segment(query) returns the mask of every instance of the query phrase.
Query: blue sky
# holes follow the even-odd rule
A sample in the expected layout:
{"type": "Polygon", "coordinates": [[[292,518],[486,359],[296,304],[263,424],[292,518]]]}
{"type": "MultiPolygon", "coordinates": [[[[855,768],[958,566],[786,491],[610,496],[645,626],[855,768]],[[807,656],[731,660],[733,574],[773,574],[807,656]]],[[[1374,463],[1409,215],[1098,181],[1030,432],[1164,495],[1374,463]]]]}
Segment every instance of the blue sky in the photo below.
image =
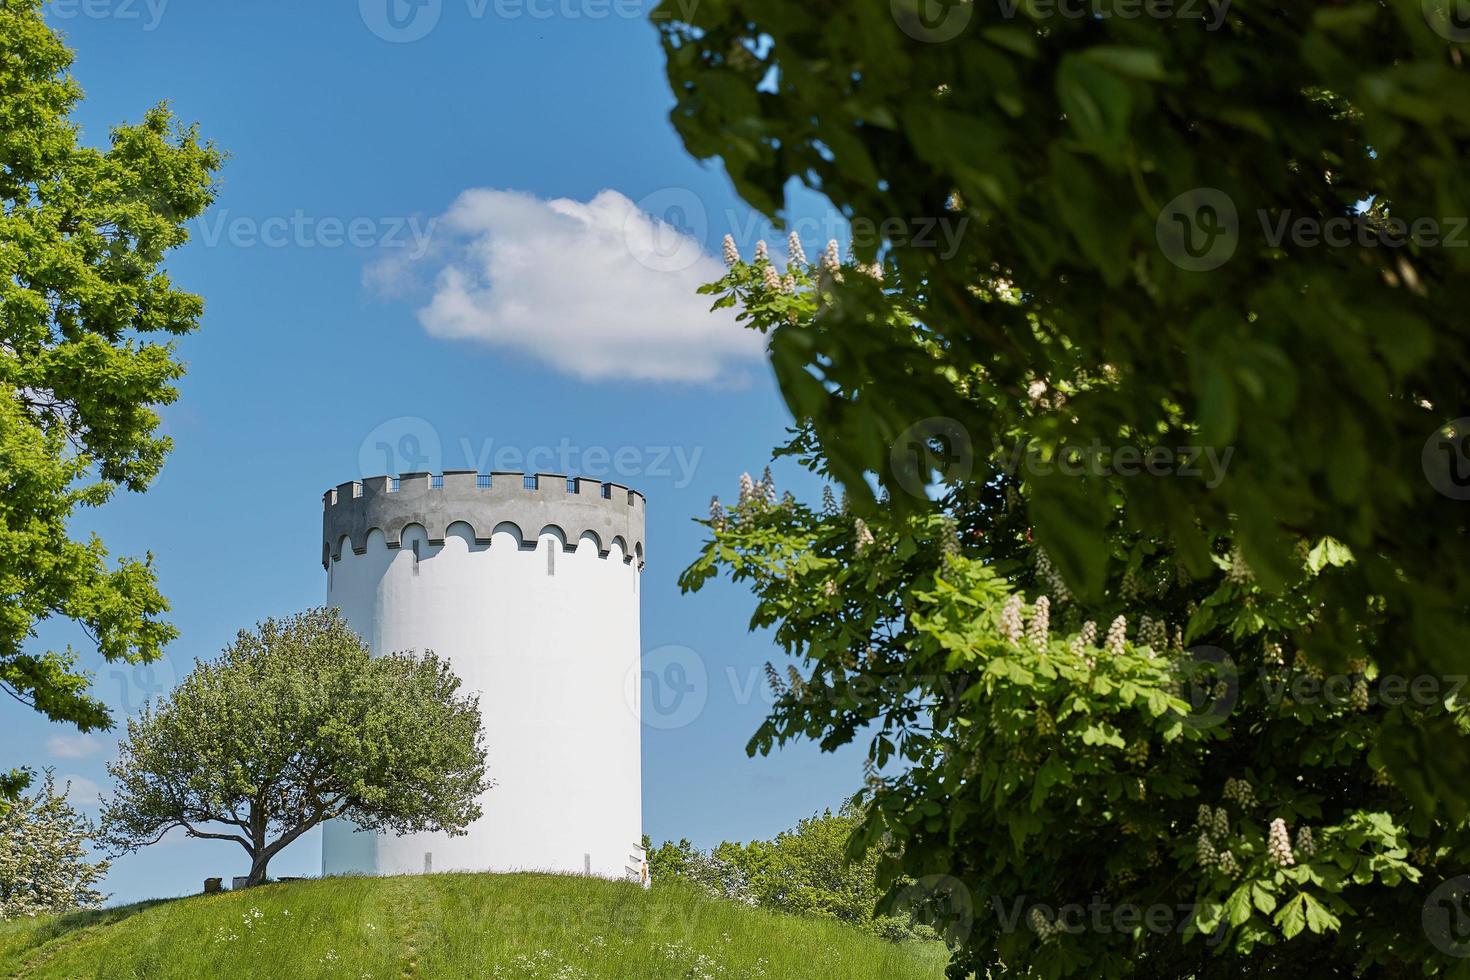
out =
{"type": "MultiPolygon", "coordinates": [[[[666,119],[670,104],[656,32],[627,0],[424,0],[388,20],[384,0],[210,4],[180,0],[81,0],[53,4],[47,18],[78,52],[74,72],[88,94],[77,118],[92,143],[162,98],[230,153],[218,202],[168,264],[173,277],[207,299],[202,330],[180,345],[190,369],[165,424],[177,447],[153,490],[84,515],[77,529],[99,531],[115,554],[153,553],[181,636],[152,670],[98,665],[98,689],[122,717],[257,620],[322,602],[320,495],[328,486],[383,470],[378,458],[464,469],[530,454],[642,489],[649,499],[648,557],[642,607],[644,650],[692,649],[709,677],[703,709],[682,728],[644,728],[644,829],[655,839],[687,837],[702,845],[769,835],[840,799],[861,782],[858,754],[823,755],[810,745],[749,761],[743,747],[764,714],[760,664],[776,655],[768,639],[746,633],[751,597],[727,583],[681,597],[675,578],[696,552],[710,495],[733,497],[741,470],[759,471],[789,419],[756,345],[687,290],[717,264],[721,236],[734,232],[746,254],[766,231],[733,194],[721,170],[690,160],[666,119]],[[703,253],[638,216],[652,209],[699,243],[703,253]]],[[[192,892],[206,874],[244,874],[244,853],[232,844],[172,840],[115,862],[107,887],[115,901],[192,892]]],[[[24,761],[72,778],[77,799],[105,789],[116,733],[80,737],[10,704],[0,714],[24,761]]],[[[791,211],[813,256],[841,224],[814,195],[796,195],[791,211]]],[[[274,874],[315,873],[320,845],[312,834],[272,863],[274,874]]],[[[814,483],[777,468],[778,485],[813,495],[814,483]]],[[[52,626],[39,642],[78,641],[68,628],[52,626]]]]}

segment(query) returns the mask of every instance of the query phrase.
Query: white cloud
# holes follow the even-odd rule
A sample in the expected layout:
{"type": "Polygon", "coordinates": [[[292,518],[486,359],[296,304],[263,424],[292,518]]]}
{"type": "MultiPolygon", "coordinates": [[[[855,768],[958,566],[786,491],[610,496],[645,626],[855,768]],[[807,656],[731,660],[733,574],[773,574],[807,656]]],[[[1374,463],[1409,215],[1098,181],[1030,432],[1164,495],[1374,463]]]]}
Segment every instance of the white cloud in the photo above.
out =
{"type": "Polygon", "coordinates": [[[47,738],[46,751],[52,757],[62,759],[83,759],[103,751],[104,746],[100,740],[88,734],[76,733],[77,734],[53,735],[47,738]]]}
{"type": "MultiPolygon", "coordinates": [[[[731,310],[710,313],[711,297],[696,294],[698,286],[723,276],[724,264],[704,252],[699,240],[641,211],[629,198],[607,189],[585,203],[566,199],[544,200],[525,193],[486,189],[464,191],[438,222],[432,248],[424,261],[435,269],[431,300],[418,311],[419,322],[434,337],[469,340],[528,355],[583,380],[614,379],[728,384],[740,382],[764,354],[761,335],[738,325],[731,310]]],[[[368,269],[364,280],[384,293],[402,295],[417,272],[415,261],[405,257],[379,263],[368,269]]]]}
{"type": "Polygon", "coordinates": [[[94,809],[99,807],[102,793],[101,787],[93,780],[82,775],[70,774],[56,778],[58,790],[66,789],[67,800],[76,807],[94,809]]]}

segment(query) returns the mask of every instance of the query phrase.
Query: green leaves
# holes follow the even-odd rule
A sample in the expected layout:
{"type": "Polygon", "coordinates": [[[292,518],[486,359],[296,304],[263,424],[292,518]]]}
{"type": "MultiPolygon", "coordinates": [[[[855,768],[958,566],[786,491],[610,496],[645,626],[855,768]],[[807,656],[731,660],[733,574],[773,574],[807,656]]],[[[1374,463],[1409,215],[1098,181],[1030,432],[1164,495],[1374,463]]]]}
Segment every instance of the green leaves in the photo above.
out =
{"type": "MultiPolygon", "coordinates": [[[[158,472],[171,444],[157,433],[157,407],[175,400],[174,382],[184,373],[171,345],[146,342],[147,334],[182,335],[197,327],[202,301],[177,289],[159,267],[166,252],[186,240],[185,224],[211,203],[222,154],[159,106],[147,111],[141,124],[114,126],[107,150],[80,145],[70,113],[82,94],[69,73],[71,54],[42,21],[38,4],[21,0],[0,6],[0,313],[0,495],[0,684],[47,716],[88,730],[112,724],[103,704],[86,694],[88,682],[71,653],[26,651],[39,622],[60,617],[79,623],[107,661],[146,662],[157,658],[176,631],[161,619],[169,606],[157,590],[151,559],[111,561],[100,540],[76,540],[67,531],[78,507],[102,505],[119,486],[143,492],[158,472]]],[[[19,785],[14,773],[0,783],[0,797],[19,785]]]]}
{"type": "MultiPolygon", "coordinates": [[[[785,332],[772,353],[788,406],[821,445],[822,471],[847,486],[861,510],[880,484],[902,509],[922,506],[886,461],[899,434],[925,419],[951,418],[977,451],[974,470],[949,482],[977,500],[1002,468],[988,452],[995,444],[1062,433],[1110,448],[1195,445],[1230,455],[1215,479],[1106,472],[1079,478],[1024,473],[1036,531],[1069,590],[1092,604],[1106,600],[1107,559],[1098,537],[1118,506],[1136,533],[1159,534],[1197,580],[1208,581],[1210,552],[1224,539],[1239,545],[1263,594],[1284,595],[1296,587],[1296,545],[1331,538],[1354,555],[1318,598],[1345,621],[1287,638],[1325,664],[1372,653],[1399,674],[1470,669],[1470,509],[1434,483],[1445,467],[1433,434],[1468,410],[1470,252],[1423,233],[1450,234],[1470,212],[1470,86],[1442,3],[1429,12],[1413,0],[1329,7],[1297,0],[1247,10],[1220,4],[1093,17],[1065,17],[1055,5],[957,4],[966,21],[943,43],[921,43],[875,4],[836,14],[770,0],[723,0],[661,17],[677,129],[693,155],[722,160],[746,199],[775,217],[790,181],[806,183],[852,221],[949,219],[965,227],[947,249],[895,237],[884,244],[881,288],[853,275],[830,283],[785,332]],[[1382,610],[1370,637],[1345,620],[1382,610]],[[1391,235],[1395,221],[1422,234],[1391,235]]],[[[1422,806],[1462,793],[1424,740],[1392,736],[1407,789],[1422,806]]]]}

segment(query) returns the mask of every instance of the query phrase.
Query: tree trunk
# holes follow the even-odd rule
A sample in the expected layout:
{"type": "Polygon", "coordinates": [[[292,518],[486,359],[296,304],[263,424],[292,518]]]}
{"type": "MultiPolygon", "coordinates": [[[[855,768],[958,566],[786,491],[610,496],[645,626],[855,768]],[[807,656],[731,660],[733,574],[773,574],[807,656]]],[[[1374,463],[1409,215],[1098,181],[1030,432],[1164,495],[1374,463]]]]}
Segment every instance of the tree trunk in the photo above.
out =
{"type": "Polygon", "coordinates": [[[263,807],[257,802],[252,802],[250,813],[251,835],[253,847],[251,852],[252,864],[246,883],[247,888],[265,883],[267,866],[275,851],[266,846],[267,819],[263,807]]]}
{"type": "Polygon", "coordinates": [[[252,887],[265,883],[267,875],[267,868],[270,858],[269,854],[254,858],[245,886],[252,887]]]}

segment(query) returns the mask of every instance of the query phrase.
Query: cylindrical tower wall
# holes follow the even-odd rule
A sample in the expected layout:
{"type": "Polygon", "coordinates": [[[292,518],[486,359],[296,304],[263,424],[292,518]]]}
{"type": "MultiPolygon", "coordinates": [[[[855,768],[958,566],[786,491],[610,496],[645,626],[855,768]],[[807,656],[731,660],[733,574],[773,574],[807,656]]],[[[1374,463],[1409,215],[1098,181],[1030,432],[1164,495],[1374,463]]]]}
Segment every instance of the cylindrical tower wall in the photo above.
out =
{"type": "Polygon", "coordinates": [[[620,878],[638,875],[641,852],[641,772],[637,682],[640,649],[639,596],[643,551],[644,498],[624,487],[578,479],[570,492],[564,475],[497,473],[490,479],[471,473],[446,473],[443,478],[408,473],[397,487],[385,477],[340,486],[326,495],[323,552],[329,599],[376,653],[429,649],[448,659],[467,691],[479,694],[492,787],[481,799],[483,815],[463,837],[434,833],[399,836],[359,832],[344,820],[323,827],[323,874],[396,874],[435,870],[539,870],[620,878]]]}

